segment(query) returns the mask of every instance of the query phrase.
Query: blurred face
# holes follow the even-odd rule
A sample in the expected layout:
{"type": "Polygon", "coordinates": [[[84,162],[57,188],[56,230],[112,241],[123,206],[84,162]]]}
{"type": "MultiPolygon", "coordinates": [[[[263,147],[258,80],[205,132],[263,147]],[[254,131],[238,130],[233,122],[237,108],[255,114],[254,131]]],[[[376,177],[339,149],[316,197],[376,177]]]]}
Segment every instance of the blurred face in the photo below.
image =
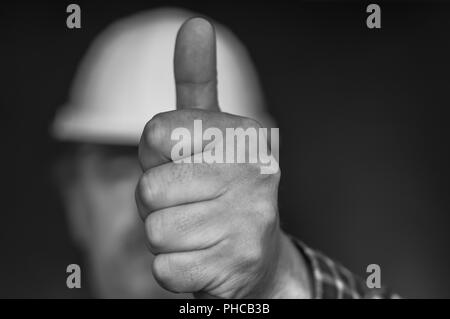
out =
{"type": "Polygon", "coordinates": [[[80,147],[76,165],[76,187],[77,199],[82,202],[80,214],[85,214],[84,236],[83,245],[88,255],[92,285],[99,297],[138,298],[152,298],[177,297],[159,287],[152,275],[151,266],[153,257],[146,247],[146,239],[143,224],[137,211],[134,196],[134,191],[141,172],[137,158],[137,147],[131,147],[95,146],[89,145],[80,147]]]}

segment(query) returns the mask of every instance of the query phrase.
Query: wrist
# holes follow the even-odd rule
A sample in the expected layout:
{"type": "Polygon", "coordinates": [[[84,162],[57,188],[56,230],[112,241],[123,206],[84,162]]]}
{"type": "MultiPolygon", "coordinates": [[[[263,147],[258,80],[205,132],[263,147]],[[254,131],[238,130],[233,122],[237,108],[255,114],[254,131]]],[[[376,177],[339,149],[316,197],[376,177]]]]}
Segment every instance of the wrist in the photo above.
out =
{"type": "Polygon", "coordinates": [[[297,248],[289,237],[285,233],[281,231],[280,236],[280,252],[275,273],[274,283],[270,298],[289,299],[308,299],[312,298],[312,280],[307,263],[304,257],[297,248]]]}

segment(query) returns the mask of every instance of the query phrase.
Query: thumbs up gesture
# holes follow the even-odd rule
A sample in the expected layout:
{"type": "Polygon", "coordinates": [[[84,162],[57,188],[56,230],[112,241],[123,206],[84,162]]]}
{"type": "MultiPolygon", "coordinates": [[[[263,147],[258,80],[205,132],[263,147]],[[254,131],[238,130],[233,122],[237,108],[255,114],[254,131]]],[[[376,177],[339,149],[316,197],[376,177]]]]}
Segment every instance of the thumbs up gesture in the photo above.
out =
{"type": "MultiPolygon", "coordinates": [[[[226,128],[260,128],[259,124],[253,120],[221,112],[218,104],[215,35],[212,25],[204,19],[194,18],[184,22],[177,35],[174,57],[174,66],[177,110],[158,114],[148,122],[143,132],[139,147],[139,160],[144,172],[136,188],[136,202],[145,224],[149,248],[155,256],[152,270],[155,278],[161,286],[173,292],[193,293],[198,297],[233,298],[298,298],[310,296],[309,278],[303,258],[280,228],[279,223],[277,196],[280,174],[279,170],[271,174],[261,174],[260,162],[214,163],[192,160],[174,161],[172,149],[178,141],[172,139],[174,129],[183,128],[194,135],[194,120],[201,120],[203,129],[212,128],[226,136],[226,128]]],[[[191,148],[191,141],[184,141],[190,153],[183,156],[192,158],[207,151],[206,142],[191,148]]]]}

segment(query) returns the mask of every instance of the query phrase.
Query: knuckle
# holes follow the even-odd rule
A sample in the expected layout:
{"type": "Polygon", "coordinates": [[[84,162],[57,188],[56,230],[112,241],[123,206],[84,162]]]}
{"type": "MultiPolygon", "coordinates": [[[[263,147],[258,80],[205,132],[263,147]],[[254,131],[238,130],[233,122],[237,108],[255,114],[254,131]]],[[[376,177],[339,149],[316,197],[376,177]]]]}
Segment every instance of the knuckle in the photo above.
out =
{"type": "Polygon", "coordinates": [[[148,213],[146,206],[143,202],[141,194],[141,191],[139,185],[139,181],[138,184],[135,189],[134,196],[135,194],[135,200],[138,211],[141,218],[143,221],[147,217],[148,213]]]}
{"type": "Polygon", "coordinates": [[[166,136],[166,121],[163,113],[159,113],[154,116],[151,120],[147,122],[144,128],[143,136],[145,140],[146,144],[152,147],[157,147],[165,142],[164,140],[166,136]]]}
{"type": "Polygon", "coordinates": [[[158,199],[161,193],[160,188],[157,182],[158,179],[156,175],[153,170],[149,170],[143,174],[139,180],[138,185],[139,192],[138,192],[142,202],[147,208],[152,209],[153,205],[158,199]]]}
{"type": "Polygon", "coordinates": [[[153,261],[152,268],[153,275],[159,284],[166,288],[170,283],[172,276],[170,272],[170,270],[168,266],[168,262],[169,256],[167,255],[162,254],[155,256],[155,257],[153,261]]]}
{"type": "Polygon", "coordinates": [[[179,258],[174,258],[172,254],[160,254],[155,257],[152,268],[153,274],[157,282],[164,288],[170,291],[179,293],[192,291],[196,289],[197,279],[194,271],[181,262],[179,258]]]}
{"type": "Polygon", "coordinates": [[[154,214],[150,214],[145,221],[146,225],[147,236],[150,246],[156,250],[160,249],[163,245],[164,241],[164,229],[162,226],[162,222],[161,217],[159,214],[155,213],[154,214]]]}

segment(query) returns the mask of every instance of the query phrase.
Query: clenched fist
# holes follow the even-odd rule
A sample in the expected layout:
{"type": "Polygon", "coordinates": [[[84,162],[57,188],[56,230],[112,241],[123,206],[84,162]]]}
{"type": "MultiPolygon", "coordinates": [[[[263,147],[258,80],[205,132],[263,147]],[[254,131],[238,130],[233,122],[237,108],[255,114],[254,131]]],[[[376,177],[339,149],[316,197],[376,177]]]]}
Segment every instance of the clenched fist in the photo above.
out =
{"type": "Polygon", "coordinates": [[[277,196],[280,173],[278,169],[272,174],[262,174],[260,161],[251,161],[235,163],[209,163],[193,160],[195,156],[207,151],[206,142],[197,147],[189,145],[191,161],[173,161],[172,150],[177,142],[172,139],[172,133],[177,128],[185,128],[194,135],[194,120],[202,120],[203,129],[214,128],[225,134],[226,128],[259,128],[259,124],[253,120],[220,112],[218,105],[215,36],[213,27],[204,19],[194,18],[184,23],[177,36],[174,59],[174,66],[177,100],[177,110],[156,115],[147,124],[142,135],[139,147],[139,159],[144,172],[136,188],[136,200],[141,215],[145,222],[149,249],[156,255],[153,265],[153,274],[161,286],[173,292],[192,292],[198,297],[237,298],[301,298],[310,296],[308,272],[303,258],[280,228],[279,223],[277,196]]]}

